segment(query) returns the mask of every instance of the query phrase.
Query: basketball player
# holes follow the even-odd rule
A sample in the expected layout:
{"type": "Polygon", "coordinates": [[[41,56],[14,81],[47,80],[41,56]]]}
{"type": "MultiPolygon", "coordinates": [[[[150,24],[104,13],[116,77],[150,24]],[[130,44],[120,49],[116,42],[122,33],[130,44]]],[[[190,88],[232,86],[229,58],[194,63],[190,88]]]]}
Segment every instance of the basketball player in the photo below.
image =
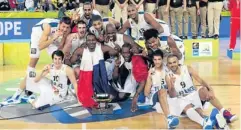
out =
{"type": "Polygon", "coordinates": [[[40,91],[40,95],[37,99],[29,100],[29,101],[33,106],[34,108],[39,109],[44,107],[51,106],[59,102],[63,101],[67,94],[68,89],[67,80],[69,79],[73,85],[75,89],[76,94],[77,92],[77,80],[76,82],[74,71],[67,65],[63,64],[64,54],[61,50],[57,50],[53,52],[52,57],[53,63],[45,66],[41,73],[37,77],[36,75],[35,81],[38,85],[33,87],[39,87],[40,91]],[[50,79],[45,78],[48,74],[50,75],[50,79]]]}
{"type": "MultiPolygon", "coordinates": [[[[101,44],[97,42],[97,39],[93,33],[88,33],[86,36],[86,45],[88,49],[92,52],[94,52],[96,48],[96,44],[101,44]]],[[[76,62],[76,61],[82,57],[84,49],[84,47],[80,47],[76,49],[72,55],[70,61],[72,64],[76,62]]],[[[109,55],[114,56],[116,56],[118,53],[118,51],[110,47],[105,45],[101,45],[101,49],[103,53],[109,53],[109,55]]],[[[78,72],[76,76],[79,76],[79,72],[78,72]]]]}
{"type": "Polygon", "coordinates": [[[144,76],[139,76],[144,74],[141,74],[146,72],[146,75],[148,70],[147,66],[141,56],[140,55],[137,62],[137,58],[134,62],[133,57],[133,53],[131,51],[132,47],[131,44],[127,43],[124,43],[121,49],[121,56],[115,61],[115,65],[113,73],[113,76],[111,84],[122,94],[124,94],[123,96],[129,97],[130,96],[134,98],[132,100],[131,111],[134,112],[137,110],[137,102],[140,94],[143,90],[146,82],[146,77],[144,76]],[[138,73],[136,73],[134,72],[138,69],[138,73]],[[137,65],[138,64],[138,68],[136,65],[135,67],[135,61],[137,65]],[[137,78],[140,77],[142,78],[137,78]],[[138,85],[138,89],[137,87],[138,85]]]}
{"type": "Polygon", "coordinates": [[[163,62],[163,53],[161,50],[157,50],[153,53],[152,58],[152,59],[154,63],[154,67],[149,69],[149,72],[148,77],[146,82],[145,87],[144,93],[146,97],[146,102],[149,101],[148,104],[149,104],[155,107],[157,111],[162,110],[164,114],[167,119],[168,125],[168,129],[172,128],[172,129],[177,127],[179,123],[179,119],[176,117],[170,114],[169,107],[167,100],[167,88],[165,78],[166,74],[168,71],[166,67],[163,62]],[[156,106],[156,105],[161,105],[161,107],[161,109],[158,109],[160,106],[156,106]],[[155,103],[159,101],[160,104],[157,104],[155,103]]]}
{"type": "MultiPolygon", "coordinates": [[[[85,43],[85,39],[87,27],[85,26],[87,26],[85,22],[81,20],[80,20],[77,25],[78,27],[78,31],[77,33],[73,33],[69,35],[68,36],[66,39],[65,44],[63,50],[63,51],[65,55],[65,64],[72,65],[69,60],[70,60],[70,58],[76,49],[85,43]]],[[[76,62],[78,63],[73,64],[73,66],[71,66],[75,69],[73,70],[78,69],[79,69],[78,66],[80,65],[80,61],[76,62]]]]}
{"type": "Polygon", "coordinates": [[[71,20],[69,17],[63,17],[60,21],[56,19],[43,19],[32,28],[31,38],[30,51],[30,61],[27,70],[27,75],[25,79],[20,83],[20,87],[11,98],[10,98],[4,103],[16,104],[14,103],[19,103],[20,95],[25,89],[25,88],[29,91],[33,91],[33,81],[36,75],[35,71],[35,67],[39,59],[40,55],[40,51],[46,48],[48,49],[48,53],[51,55],[54,51],[58,49],[62,49],[67,36],[70,32],[70,28],[71,20]]]}
{"type": "Polygon", "coordinates": [[[201,101],[208,101],[215,107],[220,111],[221,117],[220,115],[218,121],[222,119],[223,117],[226,119],[225,126],[226,122],[230,123],[238,118],[237,117],[236,115],[232,115],[228,110],[225,110],[217,98],[215,97],[213,88],[207,84],[204,80],[200,78],[198,74],[189,66],[183,65],[179,65],[177,56],[173,55],[169,55],[167,58],[167,65],[170,70],[168,74],[166,76],[166,82],[168,87],[168,91],[171,98],[170,100],[171,102],[169,106],[170,112],[174,112],[171,114],[179,116],[183,111],[191,120],[192,120],[198,123],[204,127],[206,127],[205,122],[204,124],[205,121],[195,110],[199,108],[203,109],[201,101]],[[193,78],[199,83],[204,86],[198,89],[195,87],[193,82],[193,78]]]}
{"type": "Polygon", "coordinates": [[[95,10],[94,12],[92,3],[88,2],[85,2],[83,5],[83,9],[84,13],[82,13],[84,14],[80,13],[81,17],[80,15],[80,20],[81,20],[85,21],[87,25],[87,29],[92,26],[92,19],[91,21],[93,13],[95,15],[100,15],[101,16],[99,12],[95,10]]]}
{"type": "Polygon", "coordinates": [[[106,30],[106,26],[109,22],[110,23],[114,24],[116,28],[119,28],[120,27],[120,23],[116,21],[112,18],[102,18],[101,16],[97,15],[92,15],[92,22],[93,22],[91,27],[89,29],[90,32],[94,34],[95,34],[98,39],[99,42],[104,42],[105,38],[104,40],[104,35],[106,30]]]}
{"type": "Polygon", "coordinates": [[[132,33],[131,32],[131,36],[137,40],[142,39],[143,39],[143,35],[144,31],[148,29],[153,28],[157,29],[160,34],[165,35],[170,35],[170,31],[168,25],[163,21],[164,22],[160,21],[162,23],[159,23],[159,20],[155,19],[151,14],[147,13],[142,14],[138,14],[138,12],[135,5],[131,4],[129,4],[127,9],[128,13],[129,20],[125,21],[122,27],[119,31],[119,32],[123,34],[127,29],[131,29],[132,33]]]}
{"type": "Polygon", "coordinates": [[[166,63],[166,58],[168,54],[172,53],[178,56],[180,61],[180,64],[183,64],[184,60],[184,56],[185,56],[184,52],[185,52],[184,48],[184,44],[182,40],[178,37],[174,35],[171,35],[171,38],[175,40],[175,43],[166,42],[166,38],[168,38],[164,36],[160,37],[158,35],[158,31],[155,29],[149,29],[144,32],[145,42],[145,44],[147,49],[147,53],[148,57],[147,57],[150,63],[152,63],[152,60],[149,58],[153,57],[151,56],[154,51],[160,49],[163,51],[164,55],[164,60],[163,58],[165,65],[166,63]]]}
{"type": "Polygon", "coordinates": [[[129,36],[125,34],[121,34],[117,32],[117,30],[113,24],[107,24],[106,27],[105,38],[106,36],[105,42],[104,44],[109,46],[113,48],[117,47],[114,45],[118,45],[121,49],[124,43],[128,43],[132,46],[131,49],[132,47],[132,52],[137,53],[139,53],[138,50],[143,50],[141,46],[140,46],[129,36]]]}

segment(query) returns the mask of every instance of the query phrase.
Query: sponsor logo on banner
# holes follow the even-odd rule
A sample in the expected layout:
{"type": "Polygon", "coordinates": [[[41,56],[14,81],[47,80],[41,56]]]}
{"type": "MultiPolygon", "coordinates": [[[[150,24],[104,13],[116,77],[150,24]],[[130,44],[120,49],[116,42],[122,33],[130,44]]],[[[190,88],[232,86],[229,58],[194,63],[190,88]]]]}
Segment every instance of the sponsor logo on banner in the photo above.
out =
{"type": "Polygon", "coordinates": [[[192,50],[194,58],[196,56],[212,56],[212,42],[193,42],[192,45],[192,50]]]}
{"type": "Polygon", "coordinates": [[[212,56],[212,42],[201,42],[199,45],[199,55],[202,56],[212,56]]]}
{"type": "Polygon", "coordinates": [[[192,44],[193,56],[199,56],[199,42],[195,42],[193,43],[192,44]]]}

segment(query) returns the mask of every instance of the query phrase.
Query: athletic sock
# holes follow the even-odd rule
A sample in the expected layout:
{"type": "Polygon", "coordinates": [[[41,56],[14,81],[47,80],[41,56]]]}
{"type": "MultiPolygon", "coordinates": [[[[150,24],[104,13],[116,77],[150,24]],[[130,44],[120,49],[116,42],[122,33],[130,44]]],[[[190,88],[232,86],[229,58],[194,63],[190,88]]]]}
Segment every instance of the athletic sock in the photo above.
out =
{"type": "Polygon", "coordinates": [[[193,121],[194,121],[198,123],[202,126],[204,125],[204,119],[192,108],[191,108],[187,110],[186,113],[189,118],[193,121]]]}
{"type": "Polygon", "coordinates": [[[14,99],[18,98],[16,97],[19,96],[23,91],[25,91],[19,88],[18,89],[12,97],[14,99]]]}
{"type": "Polygon", "coordinates": [[[223,114],[225,110],[223,107],[220,111],[221,114],[223,114]]]}

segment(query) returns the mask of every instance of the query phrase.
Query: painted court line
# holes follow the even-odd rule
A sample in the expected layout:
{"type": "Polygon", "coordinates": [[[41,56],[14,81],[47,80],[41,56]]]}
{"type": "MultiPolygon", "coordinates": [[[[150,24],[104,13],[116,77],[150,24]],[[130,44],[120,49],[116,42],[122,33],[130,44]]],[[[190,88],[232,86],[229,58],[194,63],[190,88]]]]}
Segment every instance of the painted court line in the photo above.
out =
{"type": "Polygon", "coordinates": [[[70,115],[74,117],[76,117],[82,115],[90,113],[87,111],[89,110],[84,109],[86,110],[78,111],[80,112],[71,113],[70,115]]]}

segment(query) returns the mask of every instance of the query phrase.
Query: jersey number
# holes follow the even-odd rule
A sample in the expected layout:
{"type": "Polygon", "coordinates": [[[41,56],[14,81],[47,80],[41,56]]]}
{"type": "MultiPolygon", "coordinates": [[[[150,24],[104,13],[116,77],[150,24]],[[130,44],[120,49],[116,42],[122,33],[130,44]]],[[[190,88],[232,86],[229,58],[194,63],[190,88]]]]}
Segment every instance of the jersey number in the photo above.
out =
{"type": "Polygon", "coordinates": [[[186,86],[185,82],[181,82],[180,84],[182,87],[183,88],[187,87],[186,86]]]}
{"type": "Polygon", "coordinates": [[[141,28],[139,31],[141,36],[145,35],[144,34],[144,30],[145,32],[144,28],[141,28]]]}
{"type": "Polygon", "coordinates": [[[164,85],[165,81],[164,83],[164,79],[162,79],[161,84],[162,85],[164,85]]]}
{"type": "Polygon", "coordinates": [[[56,80],[58,83],[59,79],[59,76],[53,76],[55,82],[56,80]]]}
{"type": "Polygon", "coordinates": [[[34,71],[30,71],[29,73],[29,77],[32,78],[36,77],[36,73],[34,71]]]}

